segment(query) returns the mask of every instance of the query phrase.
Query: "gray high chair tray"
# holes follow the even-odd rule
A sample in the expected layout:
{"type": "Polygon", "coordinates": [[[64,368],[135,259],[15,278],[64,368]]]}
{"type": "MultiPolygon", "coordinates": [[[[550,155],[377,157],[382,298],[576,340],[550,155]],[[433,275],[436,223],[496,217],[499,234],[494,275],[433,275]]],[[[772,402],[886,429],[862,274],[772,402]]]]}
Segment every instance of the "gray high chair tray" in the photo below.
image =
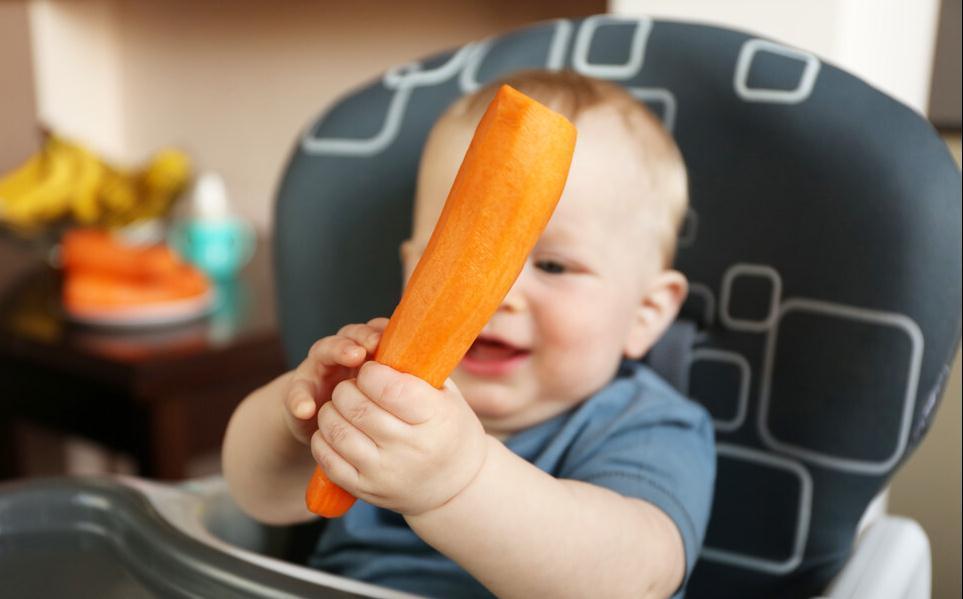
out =
{"type": "MultiPolygon", "coordinates": [[[[131,477],[24,480],[0,485],[0,596],[21,598],[88,597],[101,599],[157,597],[276,597],[371,597],[383,599],[406,599],[414,596],[322,572],[270,557],[289,538],[290,529],[264,526],[245,516],[231,499],[224,478],[217,476],[171,485],[131,477]]],[[[819,599],[912,598],[929,596],[929,550],[926,536],[915,521],[883,514],[882,504],[875,500],[861,520],[859,539],[849,562],[819,599]]]]}
{"type": "Polygon", "coordinates": [[[173,526],[178,511],[189,512],[201,522],[203,506],[193,501],[190,493],[136,479],[62,478],[37,481],[23,481],[0,485],[0,595],[19,598],[83,597],[136,599],[146,597],[401,597],[405,595],[362,583],[296,567],[262,556],[245,557],[245,552],[222,543],[200,527],[193,536],[189,528],[173,526]]]}

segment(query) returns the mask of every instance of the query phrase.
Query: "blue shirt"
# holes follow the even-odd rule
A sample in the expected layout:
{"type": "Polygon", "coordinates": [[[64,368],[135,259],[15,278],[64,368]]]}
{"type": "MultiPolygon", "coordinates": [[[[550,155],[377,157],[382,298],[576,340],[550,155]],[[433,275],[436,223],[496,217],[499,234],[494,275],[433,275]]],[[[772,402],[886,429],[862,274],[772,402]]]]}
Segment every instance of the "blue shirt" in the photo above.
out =
{"type": "MultiPolygon", "coordinates": [[[[684,542],[686,559],[686,579],[694,566],[701,547],[709,516],[715,473],[715,458],[712,423],[706,409],[685,398],[645,365],[625,361],[615,379],[602,390],[569,411],[514,435],[505,442],[510,450],[556,478],[573,479],[605,487],[626,496],[642,499],[660,508],[674,521],[684,542]]],[[[491,597],[490,593],[461,567],[416,537],[399,514],[359,501],[345,517],[329,522],[308,565],[328,572],[413,593],[433,597],[491,597]]]]}

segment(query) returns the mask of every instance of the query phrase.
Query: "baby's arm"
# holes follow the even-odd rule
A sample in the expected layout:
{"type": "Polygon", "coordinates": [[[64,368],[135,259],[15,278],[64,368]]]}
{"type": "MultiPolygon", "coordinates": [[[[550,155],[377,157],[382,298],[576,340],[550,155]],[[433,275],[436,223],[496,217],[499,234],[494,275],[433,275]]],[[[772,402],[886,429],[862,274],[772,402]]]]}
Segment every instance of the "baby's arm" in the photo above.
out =
{"type": "Polygon", "coordinates": [[[315,464],[308,449],[292,435],[282,418],[283,401],[296,371],[291,371],[277,378],[249,395],[235,411],[228,425],[223,445],[222,466],[232,496],[243,510],[256,519],[271,524],[286,524],[308,520],[314,516],[305,507],[304,490],[315,464]]]}
{"type": "Polygon", "coordinates": [[[514,454],[485,431],[459,391],[450,381],[442,390],[379,363],[369,362],[360,368],[357,377],[341,382],[318,414],[319,430],[311,437],[312,452],[331,480],[361,500],[401,513],[418,536],[462,566],[499,597],[553,596],[662,597],[672,595],[683,579],[685,564],[683,541],[673,521],[655,506],[587,483],[553,478],[514,454]]]}
{"type": "Polygon", "coordinates": [[[545,596],[666,597],[676,591],[684,576],[685,560],[682,538],[672,520],[655,506],[640,500],[628,498],[601,487],[572,480],[555,479],[514,454],[491,436],[484,466],[471,484],[448,503],[432,511],[405,519],[421,538],[458,563],[499,597],[545,596]]]}
{"type": "Polygon", "coordinates": [[[378,336],[388,321],[381,317],[364,325],[348,325],[336,335],[327,337],[315,343],[299,366],[250,394],[235,411],[228,425],[222,450],[222,466],[232,496],[244,511],[258,520],[272,524],[289,524],[308,520],[316,517],[305,507],[305,489],[316,464],[309,449],[311,436],[317,429],[318,407],[330,399],[333,388],[340,382],[357,374],[357,369],[375,349],[378,336]]]}

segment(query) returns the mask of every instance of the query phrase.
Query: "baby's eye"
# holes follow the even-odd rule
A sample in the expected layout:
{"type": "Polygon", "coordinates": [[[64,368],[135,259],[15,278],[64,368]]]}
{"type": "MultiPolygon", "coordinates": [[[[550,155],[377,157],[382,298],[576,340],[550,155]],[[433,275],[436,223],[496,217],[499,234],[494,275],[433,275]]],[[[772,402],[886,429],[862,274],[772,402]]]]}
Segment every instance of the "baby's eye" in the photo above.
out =
{"type": "Polygon", "coordinates": [[[535,261],[535,267],[549,274],[562,274],[568,271],[566,266],[557,261],[549,259],[535,261]]]}

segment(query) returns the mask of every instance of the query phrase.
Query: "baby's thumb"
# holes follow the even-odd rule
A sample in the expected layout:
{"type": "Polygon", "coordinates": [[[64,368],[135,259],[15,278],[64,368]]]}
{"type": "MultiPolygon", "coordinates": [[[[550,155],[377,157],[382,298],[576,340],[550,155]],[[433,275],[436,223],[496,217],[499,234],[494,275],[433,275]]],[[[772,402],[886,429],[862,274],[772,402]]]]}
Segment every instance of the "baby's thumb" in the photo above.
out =
{"type": "Polygon", "coordinates": [[[445,393],[451,393],[458,397],[463,399],[464,397],[459,388],[451,378],[447,378],[442,388],[445,393]]]}
{"type": "Polygon", "coordinates": [[[285,408],[293,417],[299,420],[306,420],[312,418],[316,410],[315,400],[313,396],[311,385],[305,380],[294,380],[285,399],[285,408]]]}
{"type": "Polygon", "coordinates": [[[300,420],[309,420],[314,417],[316,410],[315,402],[310,399],[302,398],[296,400],[291,410],[293,415],[300,420]]]}

